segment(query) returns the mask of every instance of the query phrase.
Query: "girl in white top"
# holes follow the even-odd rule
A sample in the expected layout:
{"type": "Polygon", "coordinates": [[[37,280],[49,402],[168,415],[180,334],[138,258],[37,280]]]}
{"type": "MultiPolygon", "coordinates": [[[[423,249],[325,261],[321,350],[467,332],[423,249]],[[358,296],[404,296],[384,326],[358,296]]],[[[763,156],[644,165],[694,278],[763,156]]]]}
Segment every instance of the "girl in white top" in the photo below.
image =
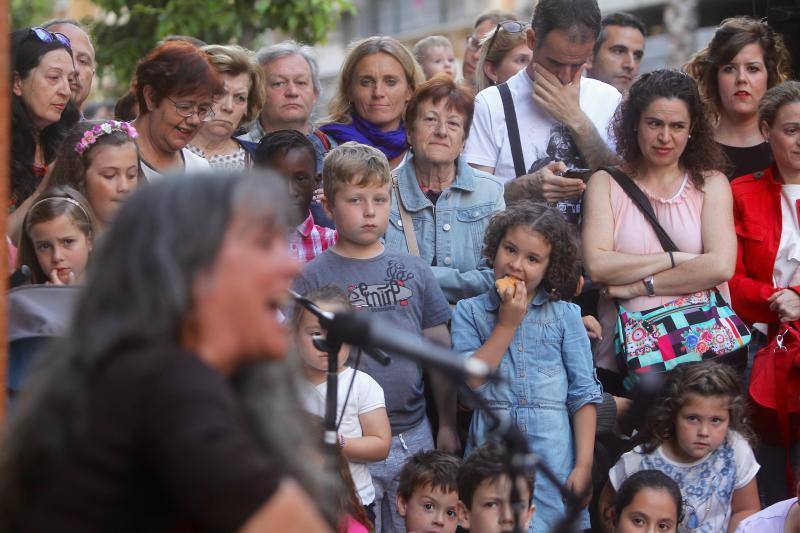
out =
{"type": "Polygon", "coordinates": [[[609,479],[600,498],[600,509],[605,511],[622,483],[633,473],[647,469],[660,470],[677,482],[686,501],[686,516],[678,528],[680,532],[701,532],[708,533],[733,532],[744,518],[759,511],[760,507],[755,477],[759,468],[748,440],[752,434],[745,422],[745,399],[740,391],[736,373],[728,366],[713,362],[684,365],[671,372],[661,399],[651,410],[646,443],[625,454],[609,472],[609,479]]]}
{"type": "MultiPolygon", "coordinates": [[[[348,461],[353,482],[362,504],[368,506],[373,503],[375,494],[367,464],[385,459],[389,452],[391,440],[391,430],[386,410],[383,390],[373,378],[363,372],[344,366],[350,347],[343,344],[338,354],[339,369],[337,397],[337,438],[343,454],[348,461]]],[[[309,312],[298,308],[292,324],[295,342],[302,362],[302,371],[308,385],[301,393],[304,409],[324,418],[326,404],[328,355],[314,346],[313,338],[325,336],[318,319],[309,312]]],[[[334,312],[351,311],[348,297],[337,287],[323,287],[305,296],[323,310],[334,312]]]]}

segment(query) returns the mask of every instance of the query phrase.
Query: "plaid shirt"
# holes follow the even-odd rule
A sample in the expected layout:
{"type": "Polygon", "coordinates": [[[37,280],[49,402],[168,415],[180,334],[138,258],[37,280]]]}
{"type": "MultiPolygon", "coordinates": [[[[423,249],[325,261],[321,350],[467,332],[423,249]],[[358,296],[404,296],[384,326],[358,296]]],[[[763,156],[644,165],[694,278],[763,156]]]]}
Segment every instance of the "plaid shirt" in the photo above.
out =
{"type": "Polygon", "coordinates": [[[305,263],[309,262],[336,243],[338,236],[335,230],[326,227],[315,225],[313,215],[309,212],[308,217],[289,234],[289,246],[291,251],[297,258],[300,262],[305,263]]]}

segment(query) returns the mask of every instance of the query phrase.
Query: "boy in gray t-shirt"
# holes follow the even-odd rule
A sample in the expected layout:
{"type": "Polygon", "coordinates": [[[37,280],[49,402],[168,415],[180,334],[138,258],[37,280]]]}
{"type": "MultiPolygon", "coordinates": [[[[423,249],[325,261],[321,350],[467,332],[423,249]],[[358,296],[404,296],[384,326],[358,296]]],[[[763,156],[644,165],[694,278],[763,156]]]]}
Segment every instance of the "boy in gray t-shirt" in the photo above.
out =
{"type": "MultiPolygon", "coordinates": [[[[326,285],[336,285],[346,292],[355,311],[368,311],[379,314],[384,323],[416,335],[422,335],[450,346],[447,324],[451,314],[449,306],[428,265],[420,258],[407,254],[386,251],[381,241],[389,223],[390,195],[390,170],[385,155],[369,146],[348,142],[332,150],[325,159],[323,167],[324,205],[334,220],[338,233],[337,244],[309,263],[295,283],[295,291],[304,294],[326,285]]],[[[370,465],[376,496],[376,525],[381,532],[405,532],[402,520],[396,512],[397,475],[408,457],[419,451],[433,448],[432,434],[426,417],[422,372],[418,364],[390,353],[391,363],[384,367],[363,356],[360,369],[371,375],[383,387],[393,436],[388,459],[370,465]]],[[[439,410],[440,430],[453,431],[455,413],[455,396],[450,388],[434,387],[432,392],[439,410]]]]}

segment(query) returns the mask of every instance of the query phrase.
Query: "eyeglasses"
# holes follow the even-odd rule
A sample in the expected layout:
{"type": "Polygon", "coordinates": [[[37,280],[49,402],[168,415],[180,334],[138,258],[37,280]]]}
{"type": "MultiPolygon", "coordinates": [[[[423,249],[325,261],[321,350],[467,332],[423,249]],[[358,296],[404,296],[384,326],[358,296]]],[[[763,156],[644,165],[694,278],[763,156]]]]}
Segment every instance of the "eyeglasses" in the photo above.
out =
{"type": "Polygon", "coordinates": [[[171,97],[166,97],[175,107],[177,113],[184,118],[190,118],[196,114],[201,122],[209,122],[215,115],[211,107],[209,106],[201,106],[199,107],[194,104],[186,102],[175,102],[171,97]]]}
{"type": "Polygon", "coordinates": [[[55,32],[51,32],[41,27],[33,27],[29,29],[29,36],[33,36],[42,43],[48,43],[59,42],[71,51],[72,50],[71,43],[68,37],[61,33],[55,32]]]}
{"type": "Polygon", "coordinates": [[[490,52],[498,34],[501,29],[511,34],[516,34],[520,33],[526,29],[529,24],[512,20],[507,20],[497,24],[495,31],[490,40],[487,47],[486,54],[490,52]]]}

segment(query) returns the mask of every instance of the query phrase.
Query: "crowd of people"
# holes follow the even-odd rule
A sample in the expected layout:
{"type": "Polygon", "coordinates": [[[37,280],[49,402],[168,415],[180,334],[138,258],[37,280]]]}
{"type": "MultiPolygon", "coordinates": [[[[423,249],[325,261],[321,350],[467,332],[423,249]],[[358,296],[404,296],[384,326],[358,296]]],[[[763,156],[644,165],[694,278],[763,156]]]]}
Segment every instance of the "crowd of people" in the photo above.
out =
{"type": "Polygon", "coordinates": [[[351,43],[325,116],[312,119],[322,90],[312,48],[289,40],[254,52],[233,44],[208,44],[187,36],[166,37],[141,60],[111,119],[85,118],[95,70],[93,44],[85,27],[70,19],[12,32],[12,150],[7,242],[10,262],[28,285],[79,285],[70,325],[36,360],[8,423],[0,452],[0,530],[137,530],[455,532],[560,531],[670,531],[739,532],[800,531],[800,374],[789,338],[799,339],[800,303],[800,82],[791,80],[791,57],[782,37],[765,22],[744,16],[723,20],[710,40],[682,69],[640,73],[648,30],[640,19],[626,12],[601,15],[596,0],[539,0],[530,19],[495,10],[476,19],[459,68],[452,43],[442,35],[427,36],[410,49],[393,37],[373,36],[351,43]],[[471,378],[461,391],[449,377],[393,352],[382,362],[347,344],[326,344],[325,322],[288,298],[292,290],[327,312],[372,315],[374,324],[451,348],[454,361],[474,359],[502,379],[471,378]],[[508,421],[561,484],[531,470],[510,470],[497,418],[508,421]],[[336,431],[323,431],[330,357],[338,368],[336,431]]]}

